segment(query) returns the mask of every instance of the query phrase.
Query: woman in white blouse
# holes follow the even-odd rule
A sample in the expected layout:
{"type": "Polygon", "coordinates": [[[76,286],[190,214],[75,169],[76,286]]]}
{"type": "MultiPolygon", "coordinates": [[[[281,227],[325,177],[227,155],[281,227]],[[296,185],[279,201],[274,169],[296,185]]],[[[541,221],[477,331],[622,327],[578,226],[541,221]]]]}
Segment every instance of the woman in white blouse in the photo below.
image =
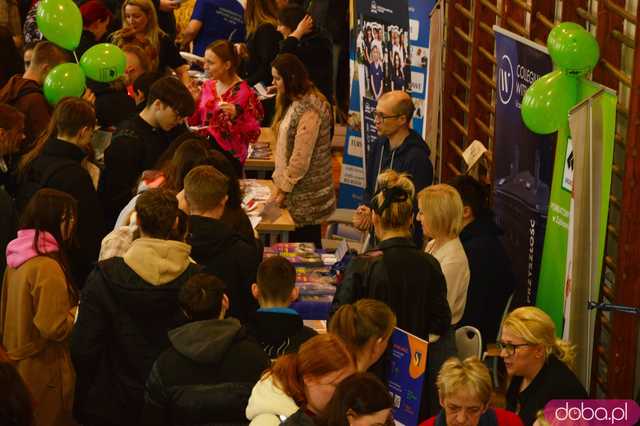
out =
{"type": "Polygon", "coordinates": [[[449,185],[443,184],[429,186],[421,191],[418,196],[419,213],[424,235],[432,240],[427,245],[425,251],[435,257],[439,262],[445,278],[447,289],[447,298],[452,315],[451,324],[455,326],[461,319],[464,312],[470,278],[470,272],[467,258],[459,237],[462,228],[463,210],[463,204],[460,196],[456,189],[449,185]]]}

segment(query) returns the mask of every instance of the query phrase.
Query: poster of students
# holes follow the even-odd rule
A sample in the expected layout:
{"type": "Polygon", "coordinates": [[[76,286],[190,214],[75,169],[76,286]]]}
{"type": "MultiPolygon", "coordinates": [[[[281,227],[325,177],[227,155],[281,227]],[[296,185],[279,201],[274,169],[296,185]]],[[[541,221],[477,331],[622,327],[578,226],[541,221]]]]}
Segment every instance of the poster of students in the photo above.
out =
{"type": "Polygon", "coordinates": [[[361,98],[362,128],[366,156],[370,145],[377,137],[377,132],[373,120],[378,100],[382,94],[392,90],[398,90],[411,91],[411,60],[409,42],[409,9],[407,0],[356,0],[355,43],[359,90],[361,98]]]}
{"type": "Polygon", "coordinates": [[[394,402],[393,415],[396,425],[414,426],[418,424],[421,398],[425,376],[428,346],[427,342],[401,329],[396,327],[390,339],[391,349],[390,365],[388,369],[388,386],[394,402]]]}

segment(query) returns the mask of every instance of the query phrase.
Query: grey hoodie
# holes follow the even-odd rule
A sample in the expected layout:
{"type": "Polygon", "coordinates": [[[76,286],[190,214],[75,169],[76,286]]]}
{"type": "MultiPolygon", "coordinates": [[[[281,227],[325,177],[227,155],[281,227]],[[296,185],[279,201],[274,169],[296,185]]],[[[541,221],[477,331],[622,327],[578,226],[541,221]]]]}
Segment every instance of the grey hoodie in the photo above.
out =
{"type": "Polygon", "coordinates": [[[228,318],[221,320],[216,319],[201,321],[197,321],[184,325],[169,332],[169,340],[177,352],[192,360],[200,363],[213,364],[217,364],[226,353],[234,340],[241,327],[240,322],[234,318],[228,318]]]}

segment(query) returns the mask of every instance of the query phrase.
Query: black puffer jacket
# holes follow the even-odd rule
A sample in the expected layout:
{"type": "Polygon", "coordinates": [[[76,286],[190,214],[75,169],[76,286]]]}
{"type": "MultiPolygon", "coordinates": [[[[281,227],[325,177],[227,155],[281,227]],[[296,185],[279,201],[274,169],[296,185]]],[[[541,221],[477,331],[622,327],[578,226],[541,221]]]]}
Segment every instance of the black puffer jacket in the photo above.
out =
{"type": "Polygon", "coordinates": [[[244,323],[248,320],[249,314],[253,312],[259,307],[251,292],[251,286],[255,281],[260,257],[253,241],[248,241],[238,234],[222,221],[201,216],[190,216],[190,234],[188,241],[192,248],[191,257],[199,264],[204,266],[204,271],[216,276],[222,280],[226,285],[227,294],[230,300],[230,307],[229,314],[244,323]]]}
{"type": "Polygon", "coordinates": [[[285,354],[297,352],[302,343],[315,336],[317,332],[311,328],[304,325],[302,317],[294,312],[286,312],[274,309],[268,310],[261,309],[251,315],[247,326],[249,333],[256,338],[270,358],[273,359],[285,354]]]}
{"type": "Polygon", "coordinates": [[[371,298],[386,302],[396,315],[398,327],[426,340],[429,334],[444,335],[450,324],[451,314],[447,300],[446,284],[440,265],[436,259],[418,249],[411,240],[404,238],[391,238],[380,243],[378,248],[352,260],[347,269],[344,279],[338,287],[331,309],[332,315],[342,304],[349,304],[363,298],[371,298]]]}
{"type": "Polygon", "coordinates": [[[162,353],[152,368],[146,387],[145,396],[145,406],[142,423],[146,425],[160,426],[161,425],[246,424],[245,410],[252,388],[270,364],[269,359],[256,341],[249,337],[237,319],[229,318],[222,320],[209,320],[190,323],[169,332],[171,348],[162,353]]]}
{"type": "Polygon", "coordinates": [[[100,262],[89,278],[82,292],[78,318],[71,337],[71,357],[77,373],[74,413],[78,421],[85,424],[116,425],[135,425],[144,405],[144,385],[154,362],[161,353],[170,346],[168,331],[185,324],[187,320],[178,304],[178,293],[183,284],[202,268],[194,264],[188,264],[188,245],[169,240],[154,253],[139,246],[150,240],[156,243],[163,240],[142,238],[135,241],[124,258],[116,257],[100,262]],[[153,283],[141,276],[155,275],[164,278],[153,283]],[[135,270],[128,256],[137,251],[135,270]]]}

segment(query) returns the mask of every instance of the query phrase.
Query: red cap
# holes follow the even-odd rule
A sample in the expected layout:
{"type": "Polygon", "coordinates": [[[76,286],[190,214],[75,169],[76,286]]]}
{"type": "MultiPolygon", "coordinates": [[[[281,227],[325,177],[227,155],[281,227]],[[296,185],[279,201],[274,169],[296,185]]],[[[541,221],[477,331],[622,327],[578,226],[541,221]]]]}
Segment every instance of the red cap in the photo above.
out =
{"type": "Polygon", "coordinates": [[[111,11],[99,0],[88,0],[79,7],[83,20],[83,27],[87,27],[94,23],[98,21],[102,21],[106,18],[112,19],[113,15],[111,11]]]}

